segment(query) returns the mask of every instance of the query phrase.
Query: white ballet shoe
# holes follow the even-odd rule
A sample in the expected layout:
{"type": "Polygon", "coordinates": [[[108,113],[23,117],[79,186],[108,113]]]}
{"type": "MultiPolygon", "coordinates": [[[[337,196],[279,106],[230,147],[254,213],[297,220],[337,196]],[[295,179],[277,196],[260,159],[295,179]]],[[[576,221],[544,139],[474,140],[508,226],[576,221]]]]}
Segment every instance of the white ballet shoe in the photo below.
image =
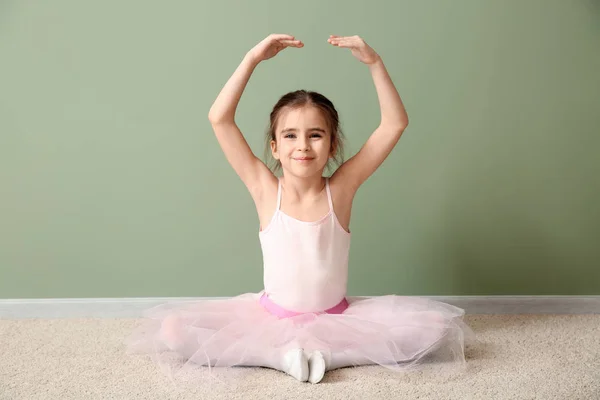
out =
{"type": "Polygon", "coordinates": [[[308,381],[314,384],[319,383],[323,379],[325,372],[326,368],[325,361],[323,355],[320,351],[313,351],[308,358],[308,364],[309,372],[308,381]]]}
{"type": "Polygon", "coordinates": [[[308,361],[303,349],[299,348],[290,350],[284,355],[283,360],[282,370],[293,377],[300,381],[305,382],[308,380],[309,370],[308,365],[308,361]]]}

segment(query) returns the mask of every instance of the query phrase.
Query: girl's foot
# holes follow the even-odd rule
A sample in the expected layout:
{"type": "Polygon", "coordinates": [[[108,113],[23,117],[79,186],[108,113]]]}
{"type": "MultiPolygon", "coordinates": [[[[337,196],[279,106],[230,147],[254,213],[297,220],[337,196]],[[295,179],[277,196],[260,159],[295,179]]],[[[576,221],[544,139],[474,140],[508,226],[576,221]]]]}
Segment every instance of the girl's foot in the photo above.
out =
{"type": "Polygon", "coordinates": [[[295,378],[300,381],[305,382],[308,380],[309,370],[308,361],[303,349],[299,348],[297,349],[293,349],[289,351],[284,355],[282,363],[282,370],[295,378]]]}
{"type": "Polygon", "coordinates": [[[318,383],[323,379],[325,372],[326,368],[325,361],[323,355],[320,351],[313,351],[311,355],[309,356],[308,360],[308,364],[309,372],[308,381],[314,384],[318,383]]]}

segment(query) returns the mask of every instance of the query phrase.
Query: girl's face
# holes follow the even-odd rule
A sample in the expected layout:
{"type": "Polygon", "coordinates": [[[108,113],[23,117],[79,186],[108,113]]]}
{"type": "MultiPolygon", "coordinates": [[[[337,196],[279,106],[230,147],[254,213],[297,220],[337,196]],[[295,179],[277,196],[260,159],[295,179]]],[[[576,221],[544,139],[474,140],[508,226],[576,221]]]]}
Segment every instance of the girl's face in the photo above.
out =
{"type": "Polygon", "coordinates": [[[320,110],[313,106],[306,106],[285,111],[279,120],[276,130],[276,141],[271,141],[271,148],[274,158],[280,161],[283,169],[287,172],[297,176],[306,177],[316,174],[321,175],[329,159],[333,154],[331,147],[331,136],[324,118],[320,110]]]}

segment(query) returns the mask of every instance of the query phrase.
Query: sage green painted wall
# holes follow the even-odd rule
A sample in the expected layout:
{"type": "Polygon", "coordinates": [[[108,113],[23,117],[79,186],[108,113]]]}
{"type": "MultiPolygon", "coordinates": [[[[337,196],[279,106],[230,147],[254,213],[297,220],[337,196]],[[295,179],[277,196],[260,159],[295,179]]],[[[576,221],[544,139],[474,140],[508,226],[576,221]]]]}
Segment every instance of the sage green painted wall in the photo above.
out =
{"type": "Polygon", "coordinates": [[[289,49],[257,67],[241,100],[236,118],[253,150],[262,155],[263,136],[272,105],[287,91],[304,88],[322,92],[337,105],[348,140],[347,155],[355,154],[379,122],[379,106],[369,70],[344,49],[331,47],[326,41],[329,34],[361,35],[382,57],[408,109],[410,124],[392,155],[359,191],[353,208],[349,295],[470,295],[600,295],[600,2],[594,0],[426,1],[317,1],[87,2],[61,0],[45,3],[1,1],[0,9],[0,298],[226,296],[262,290],[261,255],[257,233],[258,222],[252,200],[220,151],[206,116],[211,104],[247,50],[270,33],[291,33],[306,42],[304,49],[289,49]]]}

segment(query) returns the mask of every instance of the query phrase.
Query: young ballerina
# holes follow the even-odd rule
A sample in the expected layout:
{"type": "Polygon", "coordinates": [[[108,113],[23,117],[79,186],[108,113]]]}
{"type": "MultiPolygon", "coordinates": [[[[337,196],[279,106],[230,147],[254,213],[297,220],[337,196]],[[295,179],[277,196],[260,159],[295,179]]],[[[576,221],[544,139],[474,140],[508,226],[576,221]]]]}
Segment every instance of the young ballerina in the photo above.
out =
{"type": "Polygon", "coordinates": [[[403,371],[423,363],[428,355],[445,354],[440,360],[455,362],[461,367],[465,362],[464,351],[466,342],[474,338],[473,332],[463,321],[464,311],[451,305],[423,298],[391,295],[372,298],[351,298],[346,296],[350,239],[350,217],[353,198],[362,183],[379,167],[395,146],[409,122],[406,111],[379,55],[360,37],[331,36],[327,41],[333,46],[350,49],[353,56],[369,67],[381,107],[381,122],[359,152],[347,161],[342,163],[342,140],[337,111],[331,102],[319,93],[301,90],[284,94],[271,112],[266,144],[277,165],[270,169],[252,153],[234,119],[237,105],[253,70],[262,62],[273,57],[287,47],[301,48],[305,45],[291,35],[273,34],[264,39],[247,53],[212,105],[209,116],[216,137],[228,161],[244,183],[255,203],[260,223],[259,237],[263,254],[264,290],[258,293],[245,293],[230,299],[181,302],[158,306],[145,313],[151,319],[131,335],[127,343],[132,351],[152,352],[162,362],[175,353],[180,359],[181,367],[202,367],[260,366],[280,370],[301,381],[320,382],[326,371],[347,366],[378,364],[397,371],[403,371]],[[340,165],[331,177],[323,177],[324,170],[334,160],[340,165]],[[278,178],[273,171],[282,171],[282,176],[278,178]]]}

